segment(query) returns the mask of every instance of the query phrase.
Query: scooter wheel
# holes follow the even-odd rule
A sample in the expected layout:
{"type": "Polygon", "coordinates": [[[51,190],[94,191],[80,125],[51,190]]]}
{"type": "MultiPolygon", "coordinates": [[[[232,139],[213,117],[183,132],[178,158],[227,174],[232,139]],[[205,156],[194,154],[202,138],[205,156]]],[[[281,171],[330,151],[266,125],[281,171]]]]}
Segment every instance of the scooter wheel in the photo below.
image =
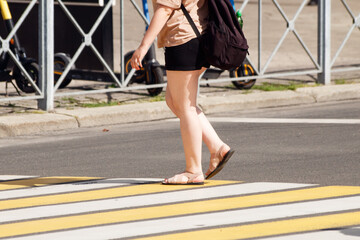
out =
{"type": "MultiPolygon", "coordinates": [[[[164,83],[164,81],[163,72],[160,66],[156,67],[152,67],[151,72],[152,76],[151,77],[151,83],[150,81],[148,76],[147,75],[146,84],[159,84],[164,83]]],[[[162,92],[163,88],[161,87],[159,88],[149,88],[147,89],[150,96],[156,96],[160,94],[162,92]]]]}
{"type": "MultiPolygon", "coordinates": [[[[28,79],[26,77],[17,66],[16,66],[13,71],[13,77],[15,80],[17,86],[18,86],[20,90],[26,93],[31,93],[35,92],[35,90],[28,79]]],[[[25,62],[27,63],[23,63],[23,66],[34,82],[38,87],[39,84],[39,67],[37,63],[35,62],[25,62]]]]}
{"type": "MultiPolygon", "coordinates": [[[[232,71],[230,71],[230,77],[233,78],[241,77],[246,76],[254,76],[256,75],[254,70],[252,66],[246,61],[239,67],[232,71]]],[[[255,85],[256,79],[248,79],[250,80],[232,81],[232,82],[236,88],[241,89],[250,89],[255,85]]]]}
{"type": "MultiPolygon", "coordinates": [[[[146,76],[144,67],[139,70],[135,71],[134,75],[132,77],[130,82],[142,83],[146,81],[146,76]]],[[[132,56],[135,51],[131,51],[127,53],[126,53],[124,57],[125,69],[125,79],[129,73],[132,69],[131,64],[131,60],[132,56]]]]}
{"type": "MultiPolygon", "coordinates": [[[[72,59],[65,54],[63,53],[57,53],[59,54],[55,54],[54,61],[54,84],[56,84],[58,80],[61,76],[63,72],[72,59]]],[[[62,81],[62,82],[59,87],[60,88],[64,88],[69,85],[72,80],[71,78],[67,77],[62,81]]],[[[74,67],[76,66],[72,66],[72,69],[76,68],[74,67]]]]}

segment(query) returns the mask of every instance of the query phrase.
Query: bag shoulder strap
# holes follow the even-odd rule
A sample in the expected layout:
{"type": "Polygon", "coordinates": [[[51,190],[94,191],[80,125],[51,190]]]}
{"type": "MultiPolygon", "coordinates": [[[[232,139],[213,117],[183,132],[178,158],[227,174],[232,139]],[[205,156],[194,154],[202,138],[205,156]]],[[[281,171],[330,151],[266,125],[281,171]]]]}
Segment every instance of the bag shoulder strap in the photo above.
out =
{"type": "Polygon", "coordinates": [[[184,14],[191,26],[197,36],[198,37],[202,36],[201,35],[195,24],[190,15],[183,4],[181,4],[181,8],[184,14]]]}

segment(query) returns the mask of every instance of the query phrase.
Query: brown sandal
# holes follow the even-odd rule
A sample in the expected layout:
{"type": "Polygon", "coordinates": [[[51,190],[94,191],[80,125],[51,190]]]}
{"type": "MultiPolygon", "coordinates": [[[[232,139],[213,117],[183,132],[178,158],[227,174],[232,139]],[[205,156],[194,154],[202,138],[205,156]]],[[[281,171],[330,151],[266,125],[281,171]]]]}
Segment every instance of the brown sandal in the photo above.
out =
{"type": "Polygon", "coordinates": [[[193,173],[183,172],[185,173],[178,174],[170,178],[164,179],[164,182],[163,180],[162,184],[167,185],[203,185],[204,183],[203,173],[197,173],[191,174],[193,173]]]}
{"type": "MultiPolygon", "coordinates": [[[[228,152],[222,157],[221,154],[222,151],[225,146],[228,146],[225,144],[223,144],[220,148],[217,153],[213,154],[211,154],[210,163],[217,163],[216,168],[208,174],[207,174],[205,179],[209,179],[213,177],[219,172],[222,170],[225,165],[229,160],[234,153],[235,151],[230,148],[228,152]]],[[[209,169],[207,172],[209,172],[210,168],[209,169]]]]}

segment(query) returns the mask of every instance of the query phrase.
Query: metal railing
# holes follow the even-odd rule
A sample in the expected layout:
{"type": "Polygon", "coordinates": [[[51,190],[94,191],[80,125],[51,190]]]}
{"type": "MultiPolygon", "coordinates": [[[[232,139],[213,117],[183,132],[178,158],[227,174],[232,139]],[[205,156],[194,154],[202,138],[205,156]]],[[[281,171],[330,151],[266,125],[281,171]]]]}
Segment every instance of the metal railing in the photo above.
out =
{"type": "MultiPolygon", "coordinates": [[[[13,38],[16,33],[26,19],[33,8],[37,1],[35,0],[31,0],[19,19],[13,27],[12,29],[4,39],[0,37],[1,46],[0,49],[0,55],[4,54],[8,54],[14,63],[19,69],[35,90],[36,94],[35,96],[18,97],[4,98],[0,98],[0,102],[3,101],[7,101],[12,100],[14,101],[28,99],[26,100],[37,99],[43,99],[44,97],[44,93],[43,89],[40,88],[42,87],[38,87],[34,80],[30,75],[25,69],[23,63],[22,64],[16,55],[15,55],[13,51],[11,51],[10,45],[13,38]]],[[[1,69],[4,70],[6,69],[1,69]]]]}
{"type": "MultiPolygon", "coordinates": [[[[0,53],[4,52],[8,52],[16,64],[26,76],[36,91],[36,95],[32,96],[0,98],[0,101],[11,101],[33,99],[37,99],[39,108],[44,110],[51,111],[54,107],[54,97],[58,96],[114,92],[161,87],[167,84],[142,85],[129,87],[128,84],[135,71],[133,68],[127,76],[120,74],[119,78],[106,62],[94,45],[92,41],[92,36],[116,0],[111,0],[105,1],[101,12],[88,33],[82,29],[67,7],[62,0],[39,0],[39,57],[40,75],[39,88],[34,82],[18,60],[14,56],[9,48],[9,41],[26,18],[30,10],[35,6],[36,0],[31,0],[21,17],[17,22],[13,31],[11,31],[5,39],[0,39],[1,43],[0,53]],[[79,92],[57,92],[58,88],[69,72],[81,53],[86,47],[90,48],[116,84],[117,88],[94,90],[90,90],[79,92]],[[54,86],[54,3],[59,4],[61,8],[80,34],[82,38],[82,42],[71,60],[54,86]]],[[[341,2],[353,20],[353,24],[349,30],[345,38],[333,58],[331,58],[330,46],[331,30],[331,0],[319,0],[318,13],[318,33],[317,42],[318,48],[317,61],[297,30],[295,24],[308,1],[309,0],[302,0],[300,5],[293,18],[290,19],[277,0],[244,0],[239,8],[243,11],[250,2],[256,2],[258,6],[258,47],[257,66],[254,65],[252,59],[248,58],[248,60],[253,67],[259,79],[312,74],[318,74],[317,82],[324,84],[330,84],[331,72],[349,71],[360,70],[360,67],[353,67],[337,69],[333,66],[337,58],[346,44],[352,33],[356,28],[360,29],[360,16],[355,15],[345,0],[336,0],[341,2]],[[268,68],[274,57],[283,43],[285,38],[292,32],[314,65],[314,69],[306,70],[297,70],[291,69],[281,72],[268,72],[268,68]],[[284,20],[287,27],[264,65],[262,64],[263,32],[262,28],[263,14],[263,1],[272,2],[284,20]]],[[[124,33],[124,0],[118,0],[118,5],[120,9],[120,57],[124,60],[124,44],[125,40],[124,33]]],[[[213,80],[207,80],[206,83],[213,83],[254,79],[254,75],[236,78],[221,78],[213,80]]],[[[143,19],[146,25],[149,23],[134,0],[130,0],[133,5],[143,19]]],[[[124,62],[121,60],[121,73],[125,72],[124,62]]]]}

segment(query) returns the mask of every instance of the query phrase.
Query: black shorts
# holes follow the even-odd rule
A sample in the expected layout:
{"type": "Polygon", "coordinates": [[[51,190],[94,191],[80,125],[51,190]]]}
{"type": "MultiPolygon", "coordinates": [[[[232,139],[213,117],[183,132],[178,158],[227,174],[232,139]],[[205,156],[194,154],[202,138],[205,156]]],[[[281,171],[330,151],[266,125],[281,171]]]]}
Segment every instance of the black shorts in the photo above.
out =
{"type": "Polygon", "coordinates": [[[170,47],[165,47],[165,66],[166,70],[182,71],[186,71],[199,70],[203,67],[209,68],[210,64],[206,60],[204,56],[203,52],[200,46],[200,42],[198,38],[195,38],[181,45],[170,47]]]}

